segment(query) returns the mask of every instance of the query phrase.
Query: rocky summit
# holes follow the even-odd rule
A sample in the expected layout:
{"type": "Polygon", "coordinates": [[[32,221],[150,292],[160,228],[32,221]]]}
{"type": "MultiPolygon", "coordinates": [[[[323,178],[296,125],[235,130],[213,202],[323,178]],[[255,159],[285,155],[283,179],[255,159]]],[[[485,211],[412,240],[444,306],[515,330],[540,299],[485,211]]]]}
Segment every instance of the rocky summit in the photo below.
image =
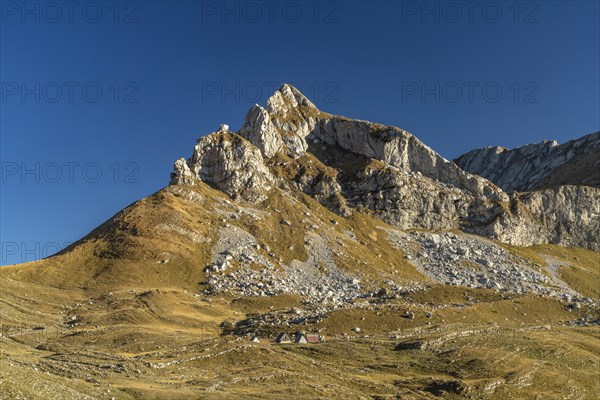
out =
{"type": "MultiPolygon", "coordinates": [[[[515,245],[524,246],[546,243],[584,247],[600,252],[600,191],[598,187],[575,184],[581,182],[568,179],[565,185],[550,185],[547,189],[524,193],[513,192],[514,188],[529,188],[558,179],[550,176],[576,159],[598,168],[600,156],[600,132],[560,146],[550,142],[509,151],[490,149],[468,153],[457,160],[458,165],[445,159],[410,133],[399,128],[329,114],[321,111],[293,86],[283,85],[267,102],[264,108],[256,104],[248,113],[239,132],[221,129],[198,140],[192,158],[177,160],[170,184],[194,185],[195,181],[207,182],[235,199],[255,202],[265,199],[274,188],[292,193],[305,193],[340,215],[348,215],[358,210],[369,213],[398,228],[443,229],[457,229],[515,245]]],[[[595,182],[594,174],[585,178],[595,182]]]]}
{"type": "Polygon", "coordinates": [[[169,185],[125,208],[74,244],[47,259],[1,268],[0,399],[325,399],[421,399],[598,398],[600,295],[600,193],[597,182],[598,133],[561,145],[550,142],[512,150],[477,149],[453,162],[445,159],[404,129],[325,113],[295,88],[285,84],[262,105],[252,106],[237,132],[224,123],[214,132],[198,139],[190,157],[176,160],[169,185]]]}

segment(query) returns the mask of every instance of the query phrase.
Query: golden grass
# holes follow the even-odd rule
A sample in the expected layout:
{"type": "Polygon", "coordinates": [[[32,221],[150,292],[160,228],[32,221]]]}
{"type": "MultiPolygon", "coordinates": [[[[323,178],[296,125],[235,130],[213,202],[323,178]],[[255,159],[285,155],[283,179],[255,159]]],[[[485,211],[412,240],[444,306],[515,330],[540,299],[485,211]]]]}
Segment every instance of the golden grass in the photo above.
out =
{"type": "MultiPolygon", "coordinates": [[[[263,211],[259,220],[243,214],[239,218],[222,220],[238,209],[223,194],[201,183],[192,189],[205,200],[195,202],[163,190],[132,205],[65,252],[45,260],[0,269],[1,332],[0,398],[62,399],[87,393],[96,398],[194,399],[263,398],[269,399],[374,398],[565,398],[594,399],[599,390],[600,338],[598,327],[568,327],[567,322],[598,314],[598,310],[586,305],[570,312],[561,301],[540,297],[508,295],[484,289],[472,289],[432,284],[403,258],[403,253],[389,244],[384,230],[390,227],[376,218],[358,212],[347,218],[336,215],[305,194],[292,198],[275,190],[263,204],[253,206],[263,211]],[[337,266],[360,277],[366,288],[379,289],[389,280],[401,283],[422,282],[429,288],[392,299],[356,300],[356,308],[333,310],[315,324],[272,327],[271,331],[319,330],[329,341],[313,345],[275,345],[265,337],[259,345],[231,335],[222,336],[221,323],[241,321],[259,313],[280,312],[307,306],[299,295],[284,294],[270,298],[262,297],[237,298],[231,295],[201,295],[212,248],[225,223],[245,229],[287,262],[306,259],[304,236],[311,231],[342,247],[344,256],[335,257],[337,266]],[[172,231],[157,231],[157,227],[172,223],[199,234],[202,242],[172,231]],[[423,341],[428,347],[422,350],[394,350],[397,342],[423,341]],[[407,311],[414,313],[414,319],[405,318],[407,311]],[[284,218],[292,225],[280,224],[284,218]],[[352,330],[360,326],[360,335],[352,330]]],[[[600,254],[581,249],[546,245],[525,248],[503,245],[510,251],[544,267],[548,256],[560,261],[559,277],[581,293],[599,298],[600,254]]]]}
{"type": "MultiPolygon", "coordinates": [[[[514,254],[531,261],[539,266],[544,267],[548,264],[547,256],[551,257],[553,262],[556,260],[561,264],[558,271],[558,277],[568,284],[571,288],[586,296],[593,298],[600,298],[600,253],[585,249],[576,247],[570,247],[546,244],[527,247],[520,247],[499,243],[503,247],[514,254]]],[[[542,267],[542,271],[549,275],[549,273],[542,267]]]]}
{"type": "MultiPolygon", "coordinates": [[[[41,289],[37,286],[12,282],[3,295],[3,319],[26,321],[24,326],[5,326],[2,339],[3,363],[12,363],[16,368],[3,368],[2,393],[48,399],[63,398],[67,386],[78,393],[105,393],[111,383],[111,393],[119,399],[142,398],[298,398],[354,398],[360,396],[404,396],[460,398],[466,394],[477,396],[531,398],[540,392],[547,398],[566,396],[574,390],[578,398],[592,399],[597,390],[600,345],[598,328],[577,328],[561,326],[562,321],[577,318],[590,310],[566,311],[563,304],[551,299],[523,297],[503,299],[488,290],[468,290],[467,294],[474,303],[466,304],[463,290],[435,285],[426,291],[383,302],[372,309],[335,310],[318,325],[303,327],[308,330],[321,329],[328,342],[312,345],[275,345],[266,338],[258,345],[232,336],[220,337],[219,322],[226,320],[241,320],[249,314],[300,306],[298,297],[284,294],[271,299],[260,298],[198,297],[179,289],[125,290],[92,298],[82,297],[81,293],[49,288],[42,292],[56,300],[56,304],[20,302],[41,289]],[[395,350],[395,343],[416,340],[431,344],[424,350],[395,350]],[[78,325],[68,328],[62,321],[72,315],[78,315],[78,325]],[[34,333],[30,328],[40,324],[46,327],[47,334],[34,333]],[[408,309],[415,313],[414,321],[403,317],[408,309]],[[357,326],[361,328],[360,336],[352,331],[357,326]],[[19,290],[20,296],[7,294],[19,290]],[[342,339],[344,333],[354,338],[342,339]],[[41,387],[35,392],[28,388],[41,387]]],[[[280,327],[282,331],[294,332],[295,327],[280,327]]]]}

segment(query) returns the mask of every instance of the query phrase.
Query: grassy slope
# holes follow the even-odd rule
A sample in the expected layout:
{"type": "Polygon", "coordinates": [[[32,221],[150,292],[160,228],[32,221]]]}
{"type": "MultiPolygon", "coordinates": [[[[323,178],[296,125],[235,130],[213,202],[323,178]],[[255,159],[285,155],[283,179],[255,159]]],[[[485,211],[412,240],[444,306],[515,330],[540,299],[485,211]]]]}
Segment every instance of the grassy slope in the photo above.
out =
{"type": "MultiPolygon", "coordinates": [[[[226,318],[243,318],[246,313],[266,310],[263,299],[213,299],[209,302],[182,291],[134,292],[113,293],[114,303],[97,308],[76,297],[78,307],[65,313],[80,316],[81,324],[68,329],[60,324],[52,313],[39,316],[34,323],[47,326],[44,335],[23,327],[6,333],[10,338],[2,338],[2,398],[13,398],[16,393],[26,394],[28,398],[65,398],[65,386],[80,393],[92,393],[94,398],[111,398],[100,395],[110,388],[112,396],[120,399],[137,398],[306,398],[376,396],[404,395],[408,398],[431,398],[442,393],[447,398],[463,398],[466,392],[481,398],[533,398],[539,394],[543,399],[565,397],[574,392],[574,398],[594,398],[599,368],[600,334],[597,328],[564,327],[559,324],[589,311],[577,309],[575,316],[554,300],[523,298],[498,300],[495,294],[476,290],[468,293],[482,302],[467,305],[458,288],[440,296],[441,287],[432,287],[431,291],[387,303],[373,310],[338,310],[318,326],[328,337],[328,342],[315,345],[275,345],[265,338],[258,345],[232,336],[219,337],[217,322],[226,318]],[[396,344],[415,340],[432,343],[426,350],[394,350],[396,344]],[[434,312],[432,318],[426,318],[422,301],[434,299],[443,307],[434,312]],[[361,336],[345,339],[337,333],[353,334],[354,326],[362,326],[361,336]],[[417,315],[412,321],[401,316],[409,309],[417,315]]],[[[274,300],[270,305],[284,311],[298,300],[288,296],[274,300]]],[[[30,306],[24,315],[35,312],[30,306]]]]}
{"type": "MultiPolygon", "coordinates": [[[[570,312],[556,300],[531,297],[514,298],[489,291],[432,285],[429,289],[366,308],[334,311],[319,323],[301,328],[322,331],[330,341],[310,346],[276,346],[265,339],[259,345],[231,336],[221,337],[220,322],[242,320],[252,314],[303,306],[302,299],[290,294],[271,299],[197,295],[203,288],[205,266],[210,262],[210,252],[220,227],[229,224],[242,226],[286,261],[305,258],[303,237],[316,222],[319,233],[344,244],[348,256],[336,260],[343,269],[361,274],[365,283],[377,289],[385,280],[428,282],[386,241],[378,219],[358,213],[349,218],[338,217],[306,195],[294,199],[276,191],[260,208],[271,210],[258,221],[244,215],[235,220],[228,217],[236,208],[219,192],[201,184],[195,189],[199,200],[191,201],[163,190],[133,205],[62,254],[42,261],[0,269],[2,318],[0,398],[87,398],[155,398],[357,398],[361,393],[372,397],[400,395],[410,398],[461,398],[465,396],[496,398],[556,398],[561,397],[592,398],[597,390],[600,346],[598,328],[566,327],[562,323],[598,312],[587,307],[570,312]],[[394,350],[395,343],[420,339],[433,345],[427,350],[394,350]],[[184,234],[155,228],[173,223],[198,233],[195,241],[184,234]],[[343,339],[357,327],[370,338],[343,339]],[[408,309],[416,314],[414,321],[404,317],[408,309]],[[280,224],[282,218],[291,221],[291,226],[280,224]],[[460,336],[474,329],[480,334],[460,336]]],[[[598,298],[599,255],[585,250],[544,245],[527,248],[506,247],[544,266],[546,254],[564,262],[559,271],[561,278],[585,294],[598,298]]]]}
{"type": "Polygon", "coordinates": [[[539,245],[523,248],[500,243],[501,246],[519,256],[530,260],[538,265],[543,267],[548,264],[548,257],[550,257],[558,262],[560,266],[558,272],[559,278],[566,282],[569,286],[585,296],[596,298],[600,298],[600,253],[581,248],[550,245],[539,245]]]}

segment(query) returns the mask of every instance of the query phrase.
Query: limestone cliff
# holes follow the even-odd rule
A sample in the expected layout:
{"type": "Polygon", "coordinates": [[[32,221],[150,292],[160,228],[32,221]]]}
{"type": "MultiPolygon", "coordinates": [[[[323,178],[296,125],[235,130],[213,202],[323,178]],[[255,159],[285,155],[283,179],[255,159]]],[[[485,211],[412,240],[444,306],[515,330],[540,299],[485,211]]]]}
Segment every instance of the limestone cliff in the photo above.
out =
{"type": "MultiPolygon", "coordinates": [[[[341,216],[358,211],[370,213],[399,228],[459,229],[513,244],[526,245],[549,243],[578,246],[600,250],[600,243],[594,232],[600,231],[600,190],[592,187],[562,186],[527,194],[513,193],[509,195],[489,180],[465,171],[432,150],[410,133],[399,128],[328,114],[318,110],[301,92],[289,85],[283,85],[263,106],[256,105],[249,111],[241,128],[236,134],[222,129],[198,140],[193,156],[187,160],[177,160],[171,183],[191,185],[197,179],[215,186],[232,197],[254,202],[262,201],[273,188],[295,194],[306,193],[341,216]]],[[[591,154],[584,146],[597,144],[598,136],[591,135],[583,141],[588,145],[572,144],[555,159],[572,159],[580,154],[591,154]]],[[[542,169],[536,183],[548,176],[542,169]]],[[[536,163],[529,163],[529,171],[535,172],[536,163]]],[[[534,182],[533,178],[522,181],[534,182]]]]}

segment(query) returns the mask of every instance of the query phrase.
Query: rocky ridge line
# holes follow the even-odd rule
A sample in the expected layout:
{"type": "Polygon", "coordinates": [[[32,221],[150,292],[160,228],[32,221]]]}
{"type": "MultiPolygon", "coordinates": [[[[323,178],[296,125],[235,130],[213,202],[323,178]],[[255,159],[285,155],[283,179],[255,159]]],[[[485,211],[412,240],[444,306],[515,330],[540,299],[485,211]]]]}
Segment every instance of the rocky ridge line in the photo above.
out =
{"type": "Polygon", "coordinates": [[[328,114],[318,110],[301,92],[289,85],[283,85],[267,102],[264,108],[256,104],[248,113],[240,130],[236,133],[224,128],[199,139],[191,159],[177,159],[170,184],[191,185],[197,179],[215,186],[235,199],[256,202],[263,200],[273,188],[310,195],[327,207],[341,215],[348,215],[360,209],[370,212],[390,224],[400,228],[457,229],[520,246],[547,243],[585,247],[600,252],[600,243],[594,232],[600,231],[600,189],[582,186],[564,186],[531,193],[506,193],[486,179],[464,171],[426,146],[413,135],[399,128],[328,114]]]}
{"type": "Polygon", "coordinates": [[[591,186],[600,187],[600,131],[559,145],[557,141],[545,141],[511,149],[496,146],[473,150],[455,159],[456,164],[466,171],[489,179],[506,191],[529,191],[566,184],[578,185],[582,184],[591,186]]]}

